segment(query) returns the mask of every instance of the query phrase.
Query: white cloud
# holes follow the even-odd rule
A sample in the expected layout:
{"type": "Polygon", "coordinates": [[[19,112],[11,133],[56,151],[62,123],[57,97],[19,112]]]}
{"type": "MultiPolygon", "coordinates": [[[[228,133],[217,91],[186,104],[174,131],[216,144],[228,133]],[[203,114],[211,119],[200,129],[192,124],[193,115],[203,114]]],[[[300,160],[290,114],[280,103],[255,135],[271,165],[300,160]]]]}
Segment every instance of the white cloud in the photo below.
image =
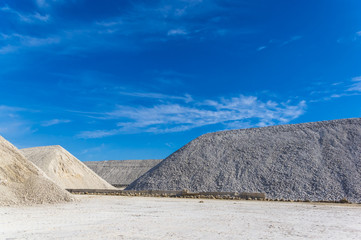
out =
{"type": "Polygon", "coordinates": [[[168,31],[167,35],[170,36],[185,35],[189,34],[188,33],[186,30],[179,28],[177,29],[172,29],[168,31]]]}
{"type": "Polygon", "coordinates": [[[297,36],[299,35],[291,37],[289,40],[284,41],[281,45],[282,46],[288,45],[289,44],[293,42],[301,39],[303,37],[301,36],[297,36]]]}
{"type": "Polygon", "coordinates": [[[78,135],[79,138],[83,138],[87,139],[94,138],[101,138],[116,135],[120,133],[120,131],[119,131],[115,129],[111,130],[104,130],[86,131],[82,132],[79,134],[78,135]]]}
{"type": "Polygon", "coordinates": [[[18,113],[20,112],[27,111],[26,109],[16,107],[12,107],[3,105],[0,105],[0,135],[5,135],[5,137],[16,137],[29,133],[36,131],[31,128],[31,124],[21,118],[18,113]]]}
{"type": "Polygon", "coordinates": [[[55,3],[63,3],[66,1],[62,0],[35,0],[36,3],[39,8],[44,8],[53,7],[51,6],[55,3]]]}
{"type": "Polygon", "coordinates": [[[84,149],[83,152],[82,150],[80,154],[90,154],[96,152],[102,152],[104,150],[105,146],[105,144],[101,144],[100,146],[84,149]]]}
{"type": "Polygon", "coordinates": [[[48,22],[50,18],[50,15],[46,14],[45,15],[41,15],[41,14],[37,12],[38,13],[34,13],[36,14],[31,15],[33,19],[36,19],[43,22],[48,22]]]}
{"type": "Polygon", "coordinates": [[[186,131],[198,127],[217,124],[222,124],[228,129],[237,127],[260,126],[266,126],[281,123],[287,123],[303,114],[306,107],[306,101],[301,101],[295,105],[288,103],[268,101],[265,102],[253,96],[242,96],[229,99],[211,100],[184,105],[172,103],[167,104],[155,105],[151,107],[134,107],[118,105],[114,111],[105,113],[98,118],[118,121],[117,128],[106,130],[86,131],[77,135],[82,138],[98,138],[125,133],[147,132],[156,133],[164,133],[186,131]]]}
{"type": "Polygon", "coordinates": [[[32,14],[24,14],[11,8],[7,6],[5,6],[0,8],[0,11],[7,12],[16,15],[20,21],[28,23],[39,22],[48,22],[50,18],[50,15],[47,14],[43,15],[38,12],[36,12],[32,14]]]}
{"type": "Polygon", "coordinates": [[[54,44],[59,42],[60,40],[59,38],[53,37],[41,38],[18,34],[13,34],[12,36],[15,38],[17,38],[21,44],[21,45],[31,47],[41,46],[54,44]]]}
{"type": "Polygon", "coordinates": [[[304,36],[297,35],[293,36],[287,40],[282,40],[272,39],[267,43],[269,44],[263,45],[257,48],[257,51],[261,51],[267,48],[270,48],[275,46],[280,47],[284,47],[284,46],[296,41],[300,40],[304,36]]]}
{"type": "Polygon", "coordinates": [[[0,114],[6,114],[4,113],[8,114],[16,112],[25,111],[27,110],[22,108],[16,107],[12,107],[4,105],[0,105],[0,114]]]}
{"type": "Polygon", "coordinates": [[[156,4],[150,4],[142,2],[133,4],[131,9],[124,14],[106,19],[101,20],[95,23],[100,28],[102,28],[101,32],[108,32],[126,36],[136,35],[141,34],[145,42],[161,42],[168,41],[170,36],[175,37],[179,36],[203,39],[206,37],[222,36],[229,33],[234,33],[239,32],[235,29],[229,29],[228,26],[221,24],[223,20],[228,18],[224,12],[220,10],[222,4],[215,1],[180,0],[166,2],[162,1],[156,4]],[[217,15],[217,17],[209,18],[207,13],[212,13],[217,15]],[[218,19],[217,26],[214,25],[214,19],[218,19]],[[220,14],[215,14],[216,10],[220,14]]]}
{"type": "Polygon", "coordinates": [[[176,96],[168,95],[160,93],[144,92],[127,92],[123,91],[118,93],[125,96],[129,96],[143,98],[149,98],[159,100],[180,100],[185,102],[188,103],[194,100],[193,99],[188,93],[183,96],[176,96]]]}
{"type": "Polygon", "coordinates": [[[319,88],[316,90],[311,91],[311,95],[314,99],[309,100],[308,102],[319,102],[328,101],[341,98],[361,95],[361,76],[357,77],[355,77],[350,80],[352,81],[345,81],[330,83],[332,84],[325,82],[320,82],[317,87],[319,88]]]}
{"type": "Polygon", "coordinates": [[[6,41],[10,43],[4,46],[5,47],[0,48],[0,54],[5,54],[13,52],[18,50],[22,48],[39,47],[43,46],[56,44],[60,42],[60,38],[56,37],[50,37],[42,38],[29,36],[16,33],[14,33],[9,35],[5,34],[0,34],[0,40],[6,41]]]}
{"type": "Polygon", "coordinates": [[[361,76],[357,77],[356,77],[351,80],[354,82],[356,82],[350,86],[347,90],[348,91],[354,91],[361,92],[361,76]]]}
{"type": "Polygon", "coordinates": [[[0,48],[0,54],[7,54],[15,51],[19,48],[18,47],[10,45],[7,45],[0,48]]]}
{"type": "Polygon", "coordinates": [[[70,123],[71,121],[72,120],[60,119],[51,119],[53,120],[45,121],[41,124],[41,125],[45,127],[56,125],[64,123],[70,123]]]}
{"type": "Polygon", "coordinates": [[[36,0],[37,5],[40,7],[45,7],[49,5],[47,3],[46,0],[36,0]]]}
{"type": "Polygon", "coordinates": [[[111,21],[101,21],[96,22],[96,25],[104,27],[112,27],[123,24],[124,22],[120,19],[114,19],[111,21]]]}
{"type": "MultiPolygon", "coordinates": [[[[59,44],[56,54],[73,54],[77,52],[88,51],[98,51],[105,49],[128,51],[138,51],[142,49],[142,44],[152,42],[164,42],[169,41],[177,37],[182,37],[202,40],[217,37],[226,33],[235,33],[237,29],[228,29],[228,25],[223,23],[228,17],[223,10],[219,10],[222,4],[215,1],[185,0],[176,0],[168,3],[161,1],[156,3],[138,2],[132,3],[130,7],[125,9],[119,15],[79,24],[63,22],[50,34],[43,31],[43,36],[39,39],[38,35],[29,35],[29,37],[40,40],[53,44],[59,44]],[[209,20],[208,16],[211,12],[218,16],[209,20]],[[216,17],[219,22],[215,25],[213,21],[216,17]]],[[[15,18],[24,23],[48,23],[53,25],[57,25],[57,19],[44,12],[52,8],[56,8],[60,4],[64,4],[70,1],[58,0],[33,0],[38,7],[38,11],[32,12],[24,12],[17,9],[10,8],[9,6],[0,7],[0,11],[9,12],[11,18],[15,18]]],[[[18,46],[16,42],[10,40],[0,45],[3,46],[10,45],[9,47],[3,48],[0,54],[3,54],[22,50],[22,46],[18,46]]]]}

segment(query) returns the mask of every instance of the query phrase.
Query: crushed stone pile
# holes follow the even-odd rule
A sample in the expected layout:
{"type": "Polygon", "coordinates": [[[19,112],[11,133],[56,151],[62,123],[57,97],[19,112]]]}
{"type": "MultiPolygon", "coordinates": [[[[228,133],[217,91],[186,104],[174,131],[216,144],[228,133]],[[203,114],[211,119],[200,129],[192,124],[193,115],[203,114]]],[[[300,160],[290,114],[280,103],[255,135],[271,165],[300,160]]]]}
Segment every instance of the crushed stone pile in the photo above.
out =
{"type": "Polygon", "coordinates": [[[158,164],[163,160],[111,160],[109,161],[89,161],[83,163],[86,165],[96,173],[108,182],[114,186],[119,187],[127,186],[145,173],[158,164]]]}
{"type": "Polygon", "coordinates": [[[24,204],[29,205],[34,204],[51,203],[55,203],[68,201],[72,201],[73,197],[66,191],[57,185],[51,180],[38,168],[24,157],[18,149],[9,142],[0,136],[0,206],[9,205],[24,204]]]}
{"type": "Polygon", "coordinates": [[[352,202],[361,202],[361,119],[358,118],[288,125],[283,125],[260,128],[246,129],[217,132],[203,135],[192,141],[168,157],[158,165],[130,185],[127,189],[140,190],[179,190],[186,189],[197,192],[202,191],[263,192],[271,199],[326,201],[337,201],[344,198],[352,202]]]}
{"type": "Polygon", "coordinates": [[[64,189],[114,189],[114,187],[109,184],[90,169],[79,160],[59,145],[49,146],[21,149],[22,154],[47,174],[47,176],[64,189]]]}

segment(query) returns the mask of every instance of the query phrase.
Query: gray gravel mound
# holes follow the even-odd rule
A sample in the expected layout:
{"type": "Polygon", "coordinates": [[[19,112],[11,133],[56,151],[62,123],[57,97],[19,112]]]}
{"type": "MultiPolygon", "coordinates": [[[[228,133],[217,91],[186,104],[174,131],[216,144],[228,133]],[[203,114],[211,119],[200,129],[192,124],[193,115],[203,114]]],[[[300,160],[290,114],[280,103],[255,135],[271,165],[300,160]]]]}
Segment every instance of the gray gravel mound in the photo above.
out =
{"type": "Polygon", "coordinates": [[[191,191],[225,191],[248,192],[265,192],[270,199],[282,199],[319,201],[324,200],[335,201],[345,198],[353,202],[361,202],[361,118],[288,125],[283,125],[260,128],[246,129],[217,132],[203,135],[192,141],[168,157],[158,165],[131,184],[127,189],[142,190],[178,190],[187,189],[191,191]]]}
{"type": "Polygon", "coordinates": [[[91,169],[101,177],[114,186],[120,187],[128,185],[137,179],[152,168],[161,162],[163,160],[111,160],[109,161],[92,161],[84,162],[85,165],[91,169]]]}

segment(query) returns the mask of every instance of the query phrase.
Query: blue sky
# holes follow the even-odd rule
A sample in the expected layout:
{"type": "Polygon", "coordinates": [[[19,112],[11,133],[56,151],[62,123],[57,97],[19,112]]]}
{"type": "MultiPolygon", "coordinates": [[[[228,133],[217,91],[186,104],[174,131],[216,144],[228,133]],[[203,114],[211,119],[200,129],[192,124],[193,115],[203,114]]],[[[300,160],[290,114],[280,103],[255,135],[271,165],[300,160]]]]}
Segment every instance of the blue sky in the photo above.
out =
{"type": "Polygon", "coordinates": [[[361,117],[361,4],[359,0],[306,1],[292,0],[207,0],[139,1],[31,0],[2,0],[0,7],[0,134],[20,148],[47,145],[61,145],[81,160],[147,159],[164,158],[191,140],[204,133],[223,130],[356,117],[361,117]]]}

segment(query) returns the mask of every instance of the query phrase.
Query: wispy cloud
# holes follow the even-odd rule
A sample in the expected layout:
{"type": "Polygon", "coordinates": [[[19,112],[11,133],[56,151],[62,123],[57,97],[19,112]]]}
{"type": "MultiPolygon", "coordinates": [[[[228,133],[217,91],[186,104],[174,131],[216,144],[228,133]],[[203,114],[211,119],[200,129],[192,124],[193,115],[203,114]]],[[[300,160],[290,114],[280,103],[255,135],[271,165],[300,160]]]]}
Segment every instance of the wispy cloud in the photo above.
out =
{"type": "Polygon", "coordinates": [[[0,54],[7,54],[15,51],[19,48],[17,46],[7,45],[5,46],[4,46],[0,48],[0,54]]]}
{"type": "MultiPolygon", "coordinates": [[[[47,8],[52,7],[54,4],[59,3],[57,4],[66,3],[66,0],[34,0],[36,4],[39,8],[47,8]]],[[[75,0],[71,1],[73,2],[77,1],[75,0]]]]}
{"type": "Polygon", "coordinates": [[[8,106],[4,105],[0,105],[0,135],[5,135],[6,137],[11,136],[18,136],[36,131],[36,130],[32,129],[31,124],[25,120],[23,120],[21,116],[18,114],[21,112],[27,111],[26,109],[15,107],[8,106]]]}
{"type": "Polygon", "coordinates": [[[39,47],[56,44],[60,42],[60,39],[56,37],[46,37],[44,38],[28,36],[29,35],[24,35],[16,33],[14,33],[9,35],[5,34],[0,34],[0,42],[2,41],[8,44],[1,48],[0,49],[0,54],[5,54],[16,51],[22,48],[26,48],[39,47]]]}
{"type": "Polygon", "coordinates": [[[65,123],[70,123],[71,121],[72,120],[62,119],[51,119],[53,120],[45,121],[41,124],[42,126],[47,127],[60,124],[65,123]]]}
{"type": "Polygon", "coordinates": [[[96,152],[100,152],[103,151],[106,146],[104,145],[106,144],[101,144],[100,146],[96,146],[96,147],[89,148],[82,150],[80,154],[91,154],[96,152]]]}
{"type": "Polygon", "coordinates": [[[116,129],[111,129],[113,130],[101,130],[87,131],[81,132],[81,133],[77,135],[77,137],[87,139],[98,138],[102,138],[116,135],[121,134],[121,131],[116,129]]]}
{"type": "Polygon", "coordinates": [[[182,73],[170,70],[164,70],[162,71],[154,71],[152,74],[157,81],[163,84],[172,85],[181,85],[183,84],[183,80],[190,79],[195,79],[195,76],[193,75],[182,73]]]}
{"type": "Polygon", "coordinates": [[[15,112],[24,111],[27,110],[22,108],[17,107],[13,107],[4,105],[0,105],[0,114],[4,115],[5,114],[10,115],[8,116],[13,116],[14,111],[15,112]]]}
{"type": "Polygon", "coordinates": [[[55,37],[50,37],[42,38],[29,36],[25,35],[18,34],[14,34],[9,37],[11,37],[17,39],[22,46],[34,47],[48,45],[54,44],[59,42],[60,40],[59,38],[55,37]]]}
{"type": "Polygon", "coordinates": [[[130,92],[122,91],[117,93],[121,94],[120,95],[136,97],[141,98],[149,98],[157,100],[180,100],[185,102],[188,103],[193,101],[193,99],[190,94],[186,94],[183,96],[176,96],[168,95],[160,93],[144,92],[130,92]]]}
{"type": "MultiPolygon", "coordinates": [[[[54,8],[67,1],[61,0],[34,0],[39,10],[28,14],[6,5],[0,8],[0,11],[8,13],[3,20],[13,22],[14,15],[21,23],[48,23],[36,27],[43,28],[32,34],[28,31],[22,31],[24,28],[16,28],[8,29],[7,34],[12,35],[17,34],[41,43],[34,45],[26,44],[22,45],[16,38],[10,38],[2,41],[0,53],[5,54],[36,46],[45,46],[45,43],[57,45],[56,54],[70,55],[81,52],[98,51],[106,49],[125,51],[140,51],[144,44],[173,41],[178,38],[203,41],[209,38],[223,37],[230,34],[234,35],[249,34],[249,28],[245,32],[242,27],[228,25],[230,17],[228,13],[232,11],[231,6],[214,0],[207,1],[195,0],[177,0],[169,2],[163,1],[153,3],[134,1],[130,4],[118,3],[126,7],[117,15],[95,17],[91,20],[77,22],[69,21],[57,22],[61,19],[66,19],[70,16],[63,16],[61,11],[50,11],[52,15],[43,13],[54,8]]],[[[71,4],[80,8],[85,5],[81,1],[71,1],[71,4]]]]}
{"type": "Polygon", "coordinates": [[[303,38],[303,36],[297,35],[295,35],[286,40],[272,39],[266,44],[261,46],[257,48],[257,51],[261,51],[267,48],[275,47],[280,48],[290,44],[303,38]]]}
{"type": "Polygon", "coordinates": [[[38,12],[36,12],[32,14],[26,14],[20,13],[20,12],[13,9],[8,6],[4,6],[0,8],[0,11],[5,12],[12,14],[14,14],[20,21],[28,23],[41,22],[48,22],[50,18],[50,15],[47,14],[43,15],[38,12]]]}
{"type": "Polygon", "coordinates": [[[205,28],[197,24],[196,24],[187,18],[188,12],[200,7],[200,5],[205,4],[201,2],[181,1],[174,1],[171,3],[166,4],[162,1],[158,4],[154,4],[150,5],[142,3],[134,3],[131,8],[125,14],[96,22],[96,25],[102,29],[102,31],[118,35],[131,36],[141,35],[149,40],[154,40],[157,38],[162,41],[166,40],[166,36],[182,36],[190,34],[190,31],[185,30],[189,28],[194,30],[196,29],[205,28]]]}
{"type": "Polygon", "coordinates": [[[122,15],[96,22],[99,27],[102,27],[104,32],[109,32],[113,34],[129,36],[136,35],[142,35],[145,41],[159,41],[163,42],[178,36],[186,36],[190,39],[198,38],[203,39],[206,37],[223,36],[229,33],[245,33],[239,28],[231,30],[229,24],[222,24],[228,20],[228,16],[225,10],[226,6],[217,1],[212,0],[208,1],[195,0],[189,1],[179,0],[175,0],[171,2],[160,1],[156,4],[134,3],[129,11],[122,15]]]}
{"type": "Polygon", "coordinates": [[[310,103],[328,101],[339,98],[346,97],[361,95],[361,76],[357,77],[355,77],[350,80],[346,81],[331,83],[319,83],[317,90],[312,90],[310,95],[313,99],[309,100],[310,103]]]}
{"type": "Polygon", "coordinates": [[[186,30],[179,28],[177,29],[172,29],[168,31],[167,35],[170,36],[185,35],[189,34],[188,33],[186,30]]]}
{"type": "Polygon", "coordinates": [[[356,83],[354,83],[346,90],[348,91],[352,91],[361,92],[361,76],[357,77],[356,77],[351,80],[354,82],[356,83]]]}
{"type": "Polygon", "coordinates": [[[348,45],[350,44],[359,43],[361,39],[361,31],[356,31],[358,32],[353,32],[352,34],[346,35],[340,37],[335,41],[339,44],[348,44],[348,45]]]}
{"type": "Polygon", "coordinates": [[[257,50],[257,51],[261,51],[267,48],[266,46],[260,46],[257,50]]]}
{"type": "Polygon", "coordinates": [[[282,42],[281,46],[284,46],[296,41],[301,39],[302,37],[303,36],[295,35],[297,36],[292,36],[290,39],[283,42],[282,42]]]}
{"type": "Polygon", "coordinates": [[[46,7],[48,5],[46,0],[37,0],[35,1],[39,8],[40,7],[46,7]]]}
{"type": "Polygon", "coordinates": [[[227,128],[236,128],[250,125],[255,126],[266,126],[278,123],[287,123],[303,114],[306,108],[306,101],[301,101],[295,105],[285,102],[263,101],[253,96],[242,96],[229,99],[209,100],[183,105],[174,103],[155,105],[151,107],[143,107],[145,106],[136,107],[118,105],[114,111],[103,113],[101,119],[118,120],[117,128],[107,130],[85,131],[80,133],[77,137],[84,138],[98,138],[120,134],[135,133],[140,132],[163,133],[186,131],[195,128],[210,125],[221,124],[227,128]]]}

